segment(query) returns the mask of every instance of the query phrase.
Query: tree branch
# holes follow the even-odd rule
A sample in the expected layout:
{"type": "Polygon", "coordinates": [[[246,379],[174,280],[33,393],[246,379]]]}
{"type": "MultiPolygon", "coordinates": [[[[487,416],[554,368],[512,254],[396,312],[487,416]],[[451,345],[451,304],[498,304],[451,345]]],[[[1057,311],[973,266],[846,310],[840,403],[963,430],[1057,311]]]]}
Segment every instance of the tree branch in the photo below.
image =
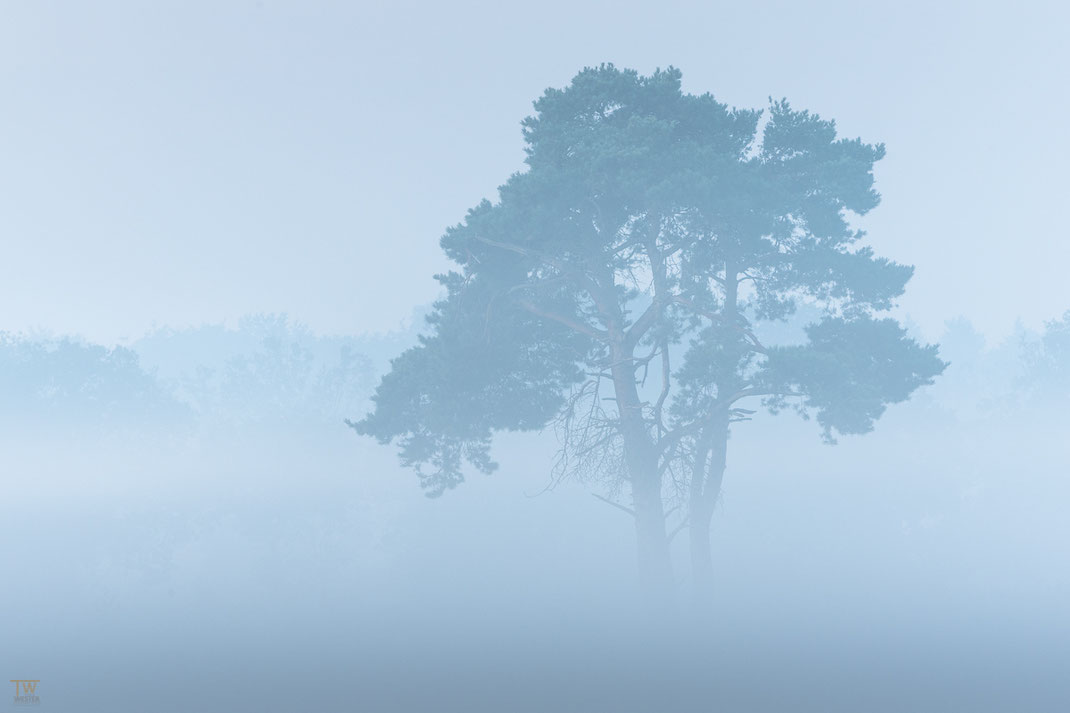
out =
{"type": "Polygon", "coordinates": [[[685,517],[668,535],[668,540],[670,544],[677,534],[689,525],[689,518],[685,517]]]}
{"type": "Polygon", "coordinates": [[[577,332],[584,334],[600,341],[609,342],[609,336],[607,332],[579,322],[567,317],[541,308],[527,300],[518,300],[517,303],[523,308],[534,315],[557,322],[572,329],[577,332]]]}
{"type": "Polygon", "coordinates": [[[660,452],[664,453],[676,443],[680,441],[685,437],[701,430],[702,426],[704,425],[702,421],[693,421],[693,422],[680,426],[665,434],[660,443],[660,452]]]}
{"type": "Polygon", "coordinates": [[[642,338],[657,321],[662,313],[663,306],[661,297],[655,296],[654,300],[637,320],[625,333],[625,348],[628,349],[637,345],[642,338]]]}
{"type": "Polygon", "coordinates": [[[668,349],[668,340],[663,338],[661,347],[662,355],[662,388],[654,408],[655,419],[659,429],[658,436],[660,441],[661,432],[666,430],[663,423],[662,416],[662,412],[664,404],[669,394],[671,383],[671,378],[670,357],[668,349]]]}
{"type": "Polygon", "coordinates": [[[629,514],[634,517],[636,517],[635,511],[620,504],[608,499],[601,496],[595,493],[591,493],[592,496],[608,504],[629,514]]]}
{"type": "Polygon", "coordinates": [[[608,306],[613,298],[612,294],[607,294],[601,285],[600,285],[580,268],[568,262],[535,250],[511,243],[497,241],[473,235],[474,239],[487,245],[536,259],[568,275],[587,291],[603,315],[608,317],[611,313],[608,306]]]}
{"type": "Polygon", "coordinates": [[[750,342],[755,351],[764,354],[768,354],[768,350],[764,347],[751,330],[730,321],[723,316],[703,309],[697,305],[692,301],[678,295],[673,298],[673,302],[687,307],[692,310],[697,314],[718,323],[727,324],[744,334],[750,342]]]}
{"type": "Polygon", "coordinates": [[[760,389],[753,387],[749,387],[736,392],[724,400],[718,399],[727,408],[737,401],[744,398],[754,396],[784,396],[801,397],[806,395],[804,394],[792,391],[783,391],[772,389],[760,389]]]}

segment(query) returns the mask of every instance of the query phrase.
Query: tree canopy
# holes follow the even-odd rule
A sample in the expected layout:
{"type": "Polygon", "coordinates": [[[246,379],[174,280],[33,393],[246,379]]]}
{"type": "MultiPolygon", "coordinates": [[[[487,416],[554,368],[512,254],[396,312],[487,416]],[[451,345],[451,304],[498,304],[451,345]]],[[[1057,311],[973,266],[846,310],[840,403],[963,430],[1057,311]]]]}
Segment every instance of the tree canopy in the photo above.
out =
{"type": "Polygon", "coordinates": [[[788,406],[815,416],[826,438],[869,431],[888,405],[903,400],[942,371],[935,347],[919,345],[887,312],[902,293],[914,269],[878,256],[850,221],[878,206],[872,166],[885,155],[885,147],[837,137],[835,123],[777,100],[764,110],[732,109],[710,96],[683,93],[678,69],[645,75],[605,65],[582,70],[565,89],[550,89],[534,103],[535,114],[522,122],[527,165],[500,187],[497,202],[482,201],[440,239],[442,248],[457,268],[436,278],[445,289],[419,344],[397,358],[376,392],[373,412],[353,426],[385,443],[397,441],[404,464],[415,468],[430,496],[462,483],[465,464],[487,473],[495,468],[489,448],[495,431],[540,429],[555,421],[566,425],[566,441],[590,468],[592,453],[609,454],[602,466],[631,486],[637,519],[647,523],[646,540],[663,550],[664,512],[659,504],[670,478],[692,503],[692,519],[709,516],[693,507],[717,495],[730,423],[748,418],[747,398],[776,411],[788,406]],[[759,324],[790,320],[801,304],[820,311],[801,344],[763,344],[756,335],[759,324]],[[603,381],[612,390],[609,402],[599,389],[603,381]]]}

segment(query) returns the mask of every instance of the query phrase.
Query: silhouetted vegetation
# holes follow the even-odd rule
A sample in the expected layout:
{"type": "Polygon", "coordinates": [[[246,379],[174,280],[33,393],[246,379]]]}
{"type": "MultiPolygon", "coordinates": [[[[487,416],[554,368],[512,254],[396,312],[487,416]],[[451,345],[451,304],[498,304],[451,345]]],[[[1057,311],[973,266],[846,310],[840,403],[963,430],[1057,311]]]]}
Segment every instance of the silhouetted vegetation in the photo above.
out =
{"type": "Polygon", "coordinates": [[[920,345],[887,313],[914,270],[876,256],[849,218],[877,207],[872,166],[884,156],[884,146],[838,138],[834,124],[779,100],[763,111],[731,109],[710,97],[682,93],[680,72],[672,69],[645,77],[607,65],[581,71],[565,90],[548,89],[523,124],[527,167],[500,188],[498,203],[483,201],[442,238],[442,248],[459,269],[437,277],[448,293],[429,318],[430,334],[396,360],[376,391],[374,412],[355,426],[359,432],[400,445],[402,463],[415,468],[429,494],[438,495],[462,482],[464,465],[486,473],[496,469],[489,451],[494,432],[539,430],[556,423],[563,435],[562,472],[627,484],[635,523],[642,580],[658,600],[671,598],[674,585],[669,544],[674,531],[686,527],[690,533],[694,589],[700,600],[709,601],[712,573],[709,527],[724,475],[731,424],[748,420],[759,403],[774,413],[788,407],[817,419],[824,435],[868,433],[889,404],[903,402],[945,368],[934,347],[920,345]],[[755,335],[763,324],[787,321],[802,304],[817,314],[797,341],[767,344],[755,335]]]}
{"type": "Polygon", "coordinates": [[[8,428],[16,425],[54,428],[63,427],[143,424],[147,421],[172,423],[186,416],[186,410],[152,374],[143,369],[135,352],[126,348],[88,344],[68,338],[38,339],[0,333],[0,413],[8,428]]]}

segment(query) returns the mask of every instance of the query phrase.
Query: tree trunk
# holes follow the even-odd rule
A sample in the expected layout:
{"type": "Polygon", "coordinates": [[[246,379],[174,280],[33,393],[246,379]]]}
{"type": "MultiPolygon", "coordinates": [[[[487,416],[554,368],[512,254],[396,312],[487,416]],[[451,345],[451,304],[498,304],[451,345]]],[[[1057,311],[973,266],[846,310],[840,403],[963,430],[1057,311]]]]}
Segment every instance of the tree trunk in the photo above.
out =
{"type": "Polygon", "coordinates": [[[692,593],[697,611],[708,611],[714,590],[714,578],[710,534],[711,513],[707,512],[700,506],[692,505],[689,516],[690,554],[692,573],[692,593]]]}
{"type": "Polygon", "coordinates": [[[648,477],[633,478],[632,486],[640,584],[644,596],[651,605],[671,608],[674,604],[675,586],[668,539],[665,528],[665,517],[660,485],[660,480],[655,481],[648,477]]]}
{"type": "Polygon", "coordinates": [[[625,461],[632,493],[637,543],[640,586],[649,605],[671,607],[675,596],[675,586],[661,490],[661,478],[655,444],[644,422],[632,362],[623,354],[614,354],[613,378],[623,440],[625,461]]]}
{"type": "Polygon", "coordinates": [[[696,608],[699,612],[708,611],[711,605],[714,591],[714,574],[710,530],[711,521],[719,495],[726,466],[728,424],[726,420],[711,427],[711,431],[702,451],[702,457],[695,460],[689,497],[689,541],[692,571],[692,592],[696,608]]]}
{"type": "MultiPolygon", "coordinates": [[[[689,496],[689,540],[693,580],[692,591],[697,612],[709,612],[714,591],[714,574],[710,536],[710,524],[719,495],[726,466],[727,443],[729,435],[729,402],[724,402],[715,410],[712,422],[705,426],[698,439],[698,453],[694,461],[689,496]]],[[[732,325],[739,319],[738,304],[738,272],[732,260],[726,259],[724,270],[725,299],[722,314],[726,323],[732,325]]],[[[738,389],[734,376],[717,381],[717,398],[724,398],[738,389]]]]}

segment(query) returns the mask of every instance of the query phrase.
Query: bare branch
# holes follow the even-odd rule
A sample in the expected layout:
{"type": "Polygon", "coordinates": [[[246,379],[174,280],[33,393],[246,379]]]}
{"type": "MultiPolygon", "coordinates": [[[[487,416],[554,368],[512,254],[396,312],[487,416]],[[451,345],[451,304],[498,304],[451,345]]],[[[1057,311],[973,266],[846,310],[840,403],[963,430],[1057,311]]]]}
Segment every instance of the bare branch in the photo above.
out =
{"type": "Polygon", "coordinates": [[[700,421],[695,421],[685,425],[680,426],[665,434],[661,441],[661,452],[664,453],[670,448],[687,436],[699,432],[705,424],[700,421]]]}
{"type": "Polygon", "coordinates": [[[568,275],[587,291],[603,316],[608,318],[612,313],[609,306],[613,299],[612,293],[607,291],[581,268],[569,262],[523,246],[489,239],[474,235],[474,239],[485,244],[536,259],[568,275]]]}
{"type": "Polygon", "coordinates": [[[666,430],[663,423],[662,416],[662,412],[664,404],[669,394],[671,383],[671,378],[670,358],[667,339],[663,339],[661,344],[662,362],[662,389],[656,402],[654,409],[654,414],[658,429],[658,436],[660,441],[661,433],[666,430]]]}
{"type": "Polygon", "coordinates": [[[668,535],[668,540],[670,544],[677,534],[689,525],[689,518],[684,518],[668,535]]]}
{"type": "Polygon", "coordinates": [[[630,328],[626,331],[625,338],[625,348],[629,349],[639,343],[642,338],[657,321],[660,317],[663,309],[662,299],[656,295],[654,300],[630,328]]]}
{"type": "MultiPolygon", "coordinates": [[[[792,391],[771,389],[761,389],[754,387],[749,387],[736,392],[721,401],[725,407],[730,407],[732,404],[741,399],[754,396],[780,396],[801,397],[806,395],[804,394],[792,391]]],[[[735,410],[744,411],[740,409],[735,410]]]]}
{"type": "Polygon", "coordinates": [[[518,300],[517,303],[523,308],[529,312],[543,318],[555,321],[568,327],[575,331],[586,335],[600,341],[609,342],[609,336],[606,331],[595,328],[590,325],[581,323],[565,316],[544,309],[527,300],[518,300]]]}
{"type": "Polygon", "coordinates": [[[591,493],[592,496],[604,502],[629,514],[634,517],[636,517],[635,511],[620,504],[603,497],[595,493],[591,493]]]}

